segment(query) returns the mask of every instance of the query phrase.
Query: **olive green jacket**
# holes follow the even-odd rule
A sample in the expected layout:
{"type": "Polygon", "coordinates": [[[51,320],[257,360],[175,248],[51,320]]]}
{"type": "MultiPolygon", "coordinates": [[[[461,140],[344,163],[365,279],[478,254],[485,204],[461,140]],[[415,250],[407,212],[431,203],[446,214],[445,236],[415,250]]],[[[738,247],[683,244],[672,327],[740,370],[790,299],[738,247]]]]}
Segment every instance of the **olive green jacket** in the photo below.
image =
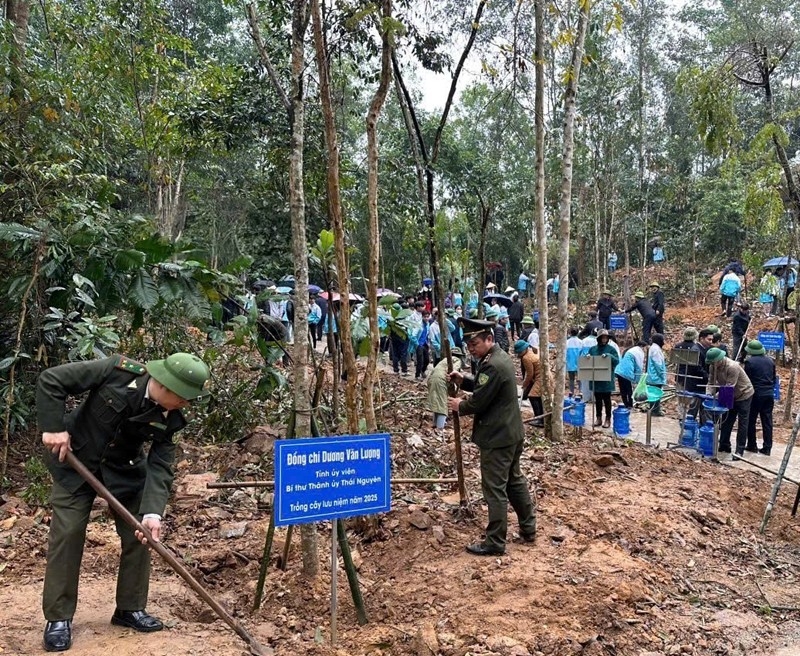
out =
{"type": "MultiPolygon", "coordinates": [[[[39,427],[42,432],[70,432],[72,451],[76,457],[103,481],[112,494],[123,500],[142,493],[140,514],[153,513],[163,515],[174,477],[173,466],[175,451],[173,435],[187,424],[179,410],[167,411],[144,397],[150,377],[143,365],[116,355],[102,360],[64,364],[45,370],[38,378],[36,401],[39,427]],[[73,412],[65,413],[66,397],[79,395],[88,391],[88,395],[73,412]],[[143,444],[152,443],[146,456],[143,444]]],[[[79,474],[48,452],[48,466],[55,480],[70,493],[74,492],[84,483],[79,474]]]]}
{"type": "Polygon", "coordinates": [[[473,392],[471,397],[462,401],[459,406],[459,415],[474,415],[472,440],[482,449],[490,449],[510,446],[524,440],[524,431],[519,407],[515,368],[512,358],[495,344],[479,363],[475,379],[465,376],[462,385],[462,389],[473,392]]]}

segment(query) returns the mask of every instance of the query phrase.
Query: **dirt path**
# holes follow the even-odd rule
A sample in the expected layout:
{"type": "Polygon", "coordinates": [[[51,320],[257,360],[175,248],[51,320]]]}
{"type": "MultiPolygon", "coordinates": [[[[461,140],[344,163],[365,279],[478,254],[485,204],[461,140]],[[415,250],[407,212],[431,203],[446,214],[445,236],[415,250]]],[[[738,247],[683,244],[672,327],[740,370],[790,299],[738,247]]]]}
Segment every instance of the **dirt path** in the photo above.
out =
{"type": "MultiPolygon", "coordinates": [[[[80,587],[80,602],[74,621],[74,642],[70,654],[86,656],[136,656],[146,653],[150,656],[201,655],[234,655],[246,652],[237,637],[226,633],[220,621],[212,625],[180,620],[172,609],[193,594],[177,581],[155,579],[151,588],[149,611],[167,622],[167,629],[161,633],[139,634],[131,630],[110,625],[110,617],[114,607],[114,577],[106,574],[96,575],[89,573],[82,577],[80,587]]],[[[41,647],[42,632],[44,624],[41,614],[41,579],[30,579],[0,586],[0,654],[19,655],[45,653],[41,647]]]]}

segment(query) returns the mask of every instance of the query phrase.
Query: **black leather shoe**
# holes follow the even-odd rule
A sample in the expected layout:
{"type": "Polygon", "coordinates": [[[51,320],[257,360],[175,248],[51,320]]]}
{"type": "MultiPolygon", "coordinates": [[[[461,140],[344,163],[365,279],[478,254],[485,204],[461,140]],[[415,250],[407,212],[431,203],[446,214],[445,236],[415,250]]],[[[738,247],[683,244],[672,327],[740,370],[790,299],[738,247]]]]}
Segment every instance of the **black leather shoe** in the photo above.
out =
{"type": "Polygon", "coordinates": [[[735,455],[743,458],[744,452],[742,449],[736,449],[735,451],[735,455]]]}
{"type": "Polygon", "coordinates": [[[722,445],[718,447],[718,452],[722,452],[729,453],[731,452],[731,448],[730,445],[724,446],[722,445]]]}
{"type": "Polygon", "coordinates": [[[48,621],[45,626],[43,638],[43,648],[48,652],[56,652],[69,650],[72,644],[72,635],[71,624],[72,620],[60,620],[56,621],[48,621]]]}
{"type": "Polygon", "coordinates": [[[505,554],[504,549],[489,546],[482,543],[475,543],[467,546],[466,551],[474,555],[485,556],[500,556],[505,554]]]}
{"type": "Polygon", "coordinates": [[[769,449],[765,449],[761,448],[763,449],[758,450],[759,453],[766,456],[770,456],[771,452],[771,450],[769,449]]]}
{"type": "Polygon", "coordinates": [[[745,446],[745,451],[756,453],[759,451],[757,447],[753,446],[747,446],[746,448],[745,446]]]}
{"type": "Polygon", "coordinates": [[[124,611],[116,609],[110,622],[114,625],[128,627],[140,632],[146,632],[144,633],[159,631],[164,628],[163,624],[159,619],[152,616],[143,610],[133,611],[124,611]]]}
{"type": "Polygon", "coordinates": [[[532,543],[535,542],[536,537],[536,533],[535,532],[533,533],[520,533],[520,539],[524,542],[528,543],[532,543]]]}

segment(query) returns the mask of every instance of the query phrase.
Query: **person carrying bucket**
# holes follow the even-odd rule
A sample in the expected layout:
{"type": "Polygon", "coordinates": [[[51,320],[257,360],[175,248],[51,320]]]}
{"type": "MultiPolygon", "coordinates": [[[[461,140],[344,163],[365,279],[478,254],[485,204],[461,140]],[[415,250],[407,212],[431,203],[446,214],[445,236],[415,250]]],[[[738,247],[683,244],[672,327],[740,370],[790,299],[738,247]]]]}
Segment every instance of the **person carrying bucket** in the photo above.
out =
{"type": "Polygon", "coordinates": [[[724,417],[720,429],[718,452],[731,452],[731,436],[734,423],[738,421],[735,454],[742,457],[746,445],[751,399],[754,394],[754,388],[748,376],[740,365],[726,356],[722,350],[717,348],[710,348],[706,354],[705,361],[709,370],[709,383],[706,389],[707,394],[717,394],[720,405],[724,405],[722,389],[727,388],[733,388],[733,402],[732,407],[724,417]]]}

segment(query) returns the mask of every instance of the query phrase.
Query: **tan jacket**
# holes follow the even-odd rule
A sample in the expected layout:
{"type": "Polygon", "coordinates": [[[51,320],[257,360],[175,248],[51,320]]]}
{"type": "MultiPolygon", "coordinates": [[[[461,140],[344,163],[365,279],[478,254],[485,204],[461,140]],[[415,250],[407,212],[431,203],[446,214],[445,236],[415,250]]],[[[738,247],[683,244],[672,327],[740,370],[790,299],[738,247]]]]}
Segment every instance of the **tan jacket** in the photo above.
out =
{"type": "Polygon", "coordinates": [[[734,400],[738,402],[751,398],[754,394],[754,389],[750,380],[744,370],[738,363],[727,357],[711,367],[709,382],[706,392],[709,394],[713,394],[717,392],[718,386],[734,386],[734,400]]]}
{"type": "Polygon", "coordinates": [[[541,385],[542,381],[540,357],[538,353],[534,353],[532,349],[528,348],[522,356],[521,360],[524,373],[524,378],[521,385],[523,392],[529,387],[528,397],[537,397],[541,396],[541,385]]]}

